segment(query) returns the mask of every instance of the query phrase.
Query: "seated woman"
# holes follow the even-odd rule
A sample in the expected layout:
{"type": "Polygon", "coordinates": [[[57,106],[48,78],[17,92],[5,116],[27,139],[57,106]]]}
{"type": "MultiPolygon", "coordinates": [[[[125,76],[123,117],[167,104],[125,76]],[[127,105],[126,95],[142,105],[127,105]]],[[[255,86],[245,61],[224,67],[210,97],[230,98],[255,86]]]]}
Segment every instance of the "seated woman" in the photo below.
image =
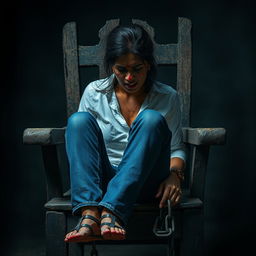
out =
{"type": "Polygon", "coordinates": [[[156,64],[153,53],[153,42],[145,30],[140,25],[118,26],[108,34],[104,62],[108,77],[91,83],[86,88],[81,99],[79,110],[69,118],[66,133],[66,147],[70,168],[71,194],[73,214],[82,216],[79,223],[65,238],[65,242],[86,242],[99,239],[116,240],[125,239],[125,229],[135,203],[155,200],[159,200],[159,208],[165,207],[166,200],[170,199],[173,205],[179,201],[181,194],[182,171],[185,164],[185,154],[182,139],[180,106],[177,92],[171,87],[155,80],[156,74],[156,64]]]}

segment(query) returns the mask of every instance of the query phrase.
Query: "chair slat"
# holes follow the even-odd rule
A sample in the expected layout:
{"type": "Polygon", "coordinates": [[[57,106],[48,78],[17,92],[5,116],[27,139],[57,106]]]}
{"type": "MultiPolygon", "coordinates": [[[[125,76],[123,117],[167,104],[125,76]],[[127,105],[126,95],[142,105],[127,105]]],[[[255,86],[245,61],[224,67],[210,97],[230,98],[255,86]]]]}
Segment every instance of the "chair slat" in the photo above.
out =
{"type": "Polygon", "coordinates": [[[98,66],[102,61],[103,57],[103,53],[101,50],[101,46],[99,45],[95,45],[97,46],[79,46],[79,66],[92,66],[96,65],[98,66]]]}
{"type": "MultiPolygon", "coordinates": [[[[63,35],[64,60],[65,78],[67,101],[67,108],[68,116],[77,111],[80,99],[79,80],[79,75],[78,68],[82,66],[99,66],[99,78],[104,78],[106,75],[103,64],[103,61],[105,49],[106,38],[109,32],[120,23],[119,19],[114,19],[112,20],[108,20],[104,26],[100,29],[99,34],[100,39],[98,44],[94,46],[77,46],[77,39],[76,24],[73,22],[68,23],[64,26],[63,35]]],[[[182,117],[182,126],[186,127],[190,126],[190,107],[191,85],[191,21],[186,18],[178,18],[178,44],[157,44],[154,39],[155,34],[154,29],[150,26],[145,21],[133,19],[132,22],[139,25],[143,26],[145,30],[150,34],[155,46],[155,54],[157,65],[170,65],[177,64],[177,86],[176,88],[180,96],[182,117]]]]}
{"type": "Polygon", "coordinates": [[[69,116],[73,113],[77,111],[80,99],[79,80],[78,54],[77,47],[77,39],[76,22],[70,22],[64,25],[63,32],[63,44],[64,64],[64,68],[65,86],[66,90],[67,110],[67,115],[69,116]]]}
{"type": "Polygon", "coordinates": [[[155,44],[155,58],[158,65],[164,65],[173,64],[177,64],[177,44],[155,44]]]}
{"type": "Polygon", "coordinates": [[[186,18],[178,18],[178,31],[177,64],[177,90],[180,96],[181,103],[182,121],[182,127],[190,127],[190,106],[191,84],[191,60],[192,56],[191,45],[191,21],[186,18]]]}

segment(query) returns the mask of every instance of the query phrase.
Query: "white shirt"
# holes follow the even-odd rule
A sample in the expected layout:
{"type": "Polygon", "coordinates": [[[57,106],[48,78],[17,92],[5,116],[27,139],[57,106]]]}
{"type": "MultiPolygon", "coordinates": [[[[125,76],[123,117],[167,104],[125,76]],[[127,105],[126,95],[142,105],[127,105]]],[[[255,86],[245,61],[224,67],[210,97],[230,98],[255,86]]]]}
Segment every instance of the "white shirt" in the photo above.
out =
{"type": "MultiPolygon", "coordinates": [[[[117,167],[121,161],[124,151],[128,142],[129,130],[130,128],[121,113],[119,104],[114,89],[113,82],[114,74],[108,78],[97,80],[90,83],[85,89],[80,102],[78,112],[90,112],[96,119],[98,124],[101,129],[105,143],[108,156],[111,164],[117,167]]],[[[138,113],[138,114],[145,109],[152,109],[157,111],[163,115],[167,122],[168,126],[172,133],[170,158],[177,157],[185,160],[185,154],[184,145],[182,141],[181,118],[179,98],[178,94],[171,86],[155,81],[150,91],[147,95],[138,113]]]]}

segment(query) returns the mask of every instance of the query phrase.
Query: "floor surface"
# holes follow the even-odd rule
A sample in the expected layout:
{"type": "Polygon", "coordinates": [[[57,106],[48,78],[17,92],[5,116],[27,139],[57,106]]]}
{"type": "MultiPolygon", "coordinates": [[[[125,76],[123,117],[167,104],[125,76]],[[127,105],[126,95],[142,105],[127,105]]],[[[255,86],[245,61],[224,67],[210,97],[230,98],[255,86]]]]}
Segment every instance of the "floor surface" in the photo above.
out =
{"type": "MultiPolygon", "coordinates": [[[[155,245],[149,244],[143,244],[139,245],[135,244],[127,244],[125,245],[97,245],[98,256],[162,256],[166,255],[167,246],[159,244],[155,245]]],[[[15,245],[10,246],[7,252],[2,256],[45,256],[45,250],[44,241],[38,240],[33,240],[33,242],[19,240],[15,245]]],[[[90,256],[91,246],[85,246],[84,256],[90,256]]]]}

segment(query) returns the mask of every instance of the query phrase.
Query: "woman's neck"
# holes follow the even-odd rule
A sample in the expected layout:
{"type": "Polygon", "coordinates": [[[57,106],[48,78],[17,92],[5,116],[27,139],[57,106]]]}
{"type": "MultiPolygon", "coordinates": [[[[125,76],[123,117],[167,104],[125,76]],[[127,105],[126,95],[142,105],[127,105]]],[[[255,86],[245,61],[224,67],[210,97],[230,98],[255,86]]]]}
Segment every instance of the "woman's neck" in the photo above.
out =
{"type": "Polygon", "coordinates": [[[146,94],[145,90],[142,90],[135,93],[130,93],[126,91],[121,87],[123,86],[121,86],[116,83],[114,86],[115,93],[125,99],[131,99],[129,98],[138,99],[136,100],[144,99],[146,97],[147,93],[146,94]]]}

